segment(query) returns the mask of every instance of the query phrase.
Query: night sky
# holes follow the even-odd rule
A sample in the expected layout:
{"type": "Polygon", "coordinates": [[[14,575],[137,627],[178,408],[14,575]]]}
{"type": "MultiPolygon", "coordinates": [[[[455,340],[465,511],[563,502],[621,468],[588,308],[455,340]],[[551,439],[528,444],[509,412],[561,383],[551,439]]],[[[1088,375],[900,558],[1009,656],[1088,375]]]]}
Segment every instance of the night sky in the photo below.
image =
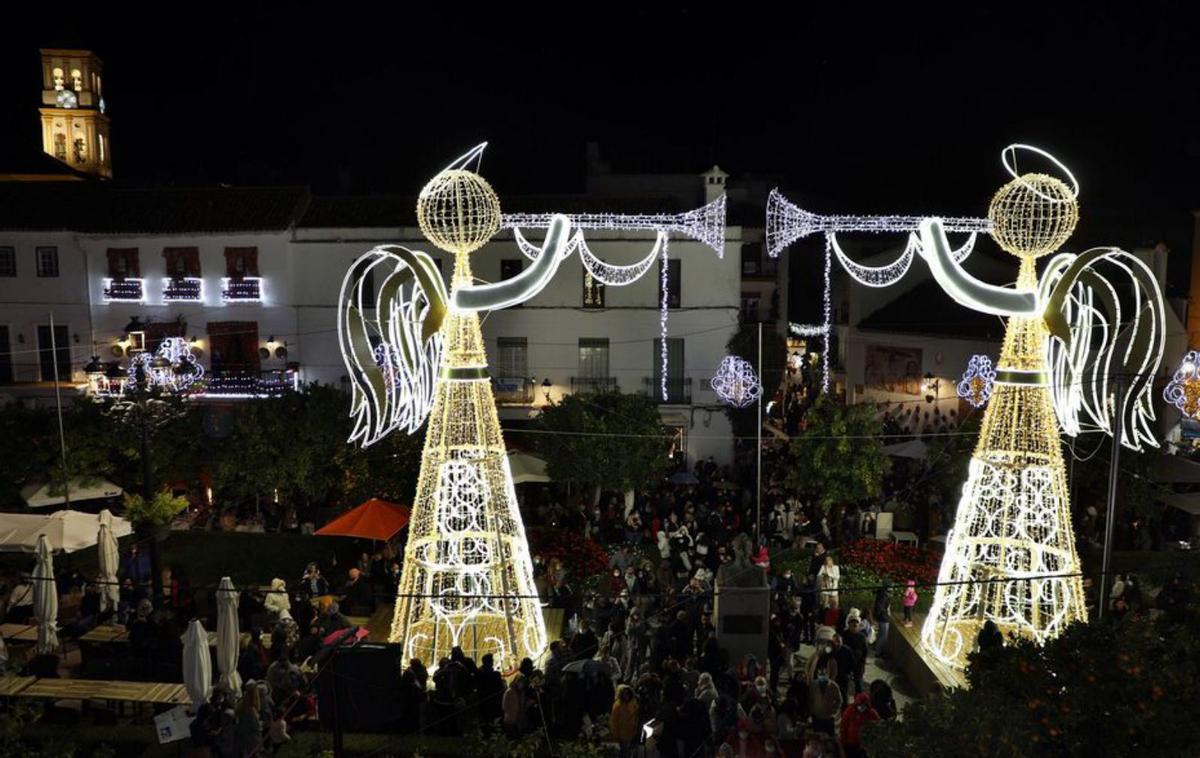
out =
{"type": "Polygon", "coordinates": [[[161,2],[93,26],[65,18],[8,19],[0,56],[0,138],[38,148],[38,47],[86,47],[102,56],[117,181],[132,184],[307,184],[319,192],[415,191],[436,170],[476,141],[491,141],[482,169],[501,192],[535,194],[582,190],[585,142],[596,141],[618,172],[700,172],[715,162],[735,176],[773,176],[800,204],[817,211],[984,213],[989,196],[1005,179],[997,154],[1007,142],[1024,141],[1046,147],[1072,167],[1082,184],[1082,221],[1073,243],[1132,246],[1162,240],[1174,250],[1170,275],[1176,291],[1186,282],[1192,243],[1192,210],[1200,207],[1200,96],[1194,19],[1176,5],[1053,17],[1046,3],[1002,11],[970,11],[966,2],[945,16],[878,15],[864,3],[836,13],[809,2],[752,9],[740,3],[633,9],[615,3],[559,4],[555,15],[512,10],[516,3],[497,3],[484,12],[414,10],[408,2],[351,9],[352,3],[274,4],[264,10],[247,1],[238,5],[204,4],[204,14],[182,19],[161,2]]]}

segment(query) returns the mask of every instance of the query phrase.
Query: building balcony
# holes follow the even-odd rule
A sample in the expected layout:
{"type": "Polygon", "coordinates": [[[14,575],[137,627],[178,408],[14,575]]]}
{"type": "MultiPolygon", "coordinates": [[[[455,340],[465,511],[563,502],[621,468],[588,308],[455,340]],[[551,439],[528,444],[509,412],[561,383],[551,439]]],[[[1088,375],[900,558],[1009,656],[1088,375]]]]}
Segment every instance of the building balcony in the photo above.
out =
{"type": "Polygon", "coordinates": [[[595,394],[618,391],[617,381],[615,377],[571,377],[570,384],[572,394],[595,394]]]}
{"type": "Polygon", "coordinates": [[[742,276],[746,278],[756,278],[773,279],[777,278],[779,266],[778,259],[772,258],[760,259],[742,258],[742,276]]]}
{"type": "Polygon", "coordinates": [[[251,302],[262,302],[262,277],[245,277],[239,278],[223,277],[221,281],[222,293],[222,301],[226,303],[251,302]]]}
{"type": "Polygon", "coordinates": [[[103,294],[102,299],[104,303],[119,302],[143,303],[145,299],[145,291],[144,280],[140,278],[131,278],[115,279],[105,277],[103,281],[103,294]]]}
{"type": "Polygon", "coordinates": [[[294,369],[262,371],[258,373],[233,371],[215,371],[205,379],[205,387],[201,394],[205,397],[216,399],[243,399],[276,397],[297,389],[298,374],[294,369]]]}
{"type": "Polygon", "coordinates": [[[645,377],[643,381],[644,391],[651,399],[660,404],[690,405],[692,401],[692,378],[673,376],[668,374],[666,386],[668,396],[663,400],[661,381],[659,377],[645,377]]]}
{"type": "Polygon", "coordinates": [[[502,405],[528,406],[533,404],[535,395],[534,383],[528,378],[514,378],[498,377],[493,379],[493,391],[497,404],[502,405]]]}
{"type": "Polygon", "coordinates": [[[203,280],[198,277],[164,277],[162,281],[162,296],[164,302],[201,302],[203,298],[203,280]]]}

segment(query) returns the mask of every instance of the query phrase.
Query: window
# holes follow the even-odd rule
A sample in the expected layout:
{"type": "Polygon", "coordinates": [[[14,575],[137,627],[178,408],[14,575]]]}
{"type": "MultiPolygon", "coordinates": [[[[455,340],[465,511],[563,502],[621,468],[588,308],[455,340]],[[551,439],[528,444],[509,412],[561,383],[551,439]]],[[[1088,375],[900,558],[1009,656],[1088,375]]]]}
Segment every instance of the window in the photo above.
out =
{"type": "Polygon", "coordinates": [[[496,377],[503,379],[527,379],[528,366],[527,362],[528,348],[527,338],[513,338],[499,337],[497,343],[496,377]]]}
{"type": "Polygon", "coordinates": [[[759,317],[761,300],[759,293],[747,293],[743,292],[741,296],[741,321],[748,323],[753,323],[759,321],[759,317]]]}
{"type": "MultiPolygon", "coordinates": [[[[668,308],[679,308],[681,304],[681,260],[674,260],[668,259],[666,277],[666,296],[668,308]]],[[[659,299],[657,304],[661,304],[663,295],[663,281],[662,260],[659,264],[659,299]]]]}
{"type": "Polygon", "coordinates": [[[13,372],[12,357],[9,334],[9,328],[5,325],[0,325],[0,384],[13,384],[13,372]]]}
{"type": "MultiPolygon", "coordinates": [[[[688,402],[685,386],[684,338],[668,338],[666,342],[667,350],[666,402],[688,402]]],[[[657,400],[663,400],[662,385],[662,339],[655,339],[653,343],[652,366],[652,375],[650,395],[657,400]]]]}
{"type": "Polygon", "coordinates": [[[86,162],[86,155],[85,140],[81,137],[76,137],[73,143],[73,157],[75,163],[82,164],[86,162]]]}
{"type": "Polygon", "coordinates": [[[603,283],[595,279],[587,269],[583,267],[582,294],[582,306],[585,308],[605,308],[605,287],[603,283]]]}
{"type": "Polygon", "coordinates": [[[16,277],[16,259],[15,248],[10,246],[0,247],[0,277],[16,277]]]}
{"type": "Polygon", "coordinates": [[[127,278],[140,278],[140,268],[137,248],[110,248],[107,250],[108,268],[109,276],[115,280],[123,280],[127,278]]]}
{"type": "Polygon", "coordinates": [[[58,277],[59,275],[58,250],[56,246],[46,246],[42,247],[37,247],[35,252],[36,268],[36,275],[41,278],[58,277]]]}
{"type": "Polygon", "coordinates": [[[762,244],[757,243],[747,243],[742,246],[741,252],[742,274],[750,276],[758,275],[761,269],[762,244]]]}
{"type": "Polygon", "coordinates": [[[378,293],[375,287],[374,272],[374,267],[370,265],[370,261],[365,261],[355,273],[354,279],[362,278],[362,288],[363,296],[361,305],[363,309],[376,309],[378,293]]]}
{"type": "Polygon", "coordinates": [[[225,252],[226,264],[227,268],[226,277],[239,280],[248,277],[259,277],[257,262],[257,247],[226,247],[225,252]]]}
{"type": "MultiPolygon", "coordinates": [[[[500,262],[500,281],[504,281],[512,278],[520,274],[523,270],[523,261],[520,259],[502,259],[500,262]]],[[[521,302],[516,304],[508,307],[521,307],[521,302]]]]}
{"type": "Polygon", "coordinates": [[[580,338],[578,342],[579,356],[579,376],[586,378],[606,378],[609,374],[609,340],[605,338],[580,338]]]}
{"type": "Polygon", "coordinates": [[[57,379],[61,382],[71,381],[70,347],[68,340],[68,329],[66,325],[55,325],[52,333],[49,325],[38,325],[38,338],[39,358],[42,381],[55,381],[57,371],[57,379]]]}
{"type": "Polygon", "coordinates": [[[172,278],[201,277],[201,272],[198,249],[194,247],[164,247],[163,252],[167,275],[172,278]]]}
{"type": "Polygon", "coordinates": [[[66,135],[60,132],[54,135],[54,155],[57,159],[65,162],[67,159],[66,135]]]}

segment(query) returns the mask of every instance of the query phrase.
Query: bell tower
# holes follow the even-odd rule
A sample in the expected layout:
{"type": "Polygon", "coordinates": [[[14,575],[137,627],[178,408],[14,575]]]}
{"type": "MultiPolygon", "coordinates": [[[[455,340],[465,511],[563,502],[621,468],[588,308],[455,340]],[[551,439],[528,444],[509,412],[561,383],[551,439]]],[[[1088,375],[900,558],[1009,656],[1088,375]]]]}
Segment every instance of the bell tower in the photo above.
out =
{"type": "Polygon", "coordinates": [[[41,114],[44,152],[80,172],[107,179],[112,178],[109,124],[102,93],[102,61],[90,51],[79,50],[41,49],[41,58],[43,82],[41,114]]]}

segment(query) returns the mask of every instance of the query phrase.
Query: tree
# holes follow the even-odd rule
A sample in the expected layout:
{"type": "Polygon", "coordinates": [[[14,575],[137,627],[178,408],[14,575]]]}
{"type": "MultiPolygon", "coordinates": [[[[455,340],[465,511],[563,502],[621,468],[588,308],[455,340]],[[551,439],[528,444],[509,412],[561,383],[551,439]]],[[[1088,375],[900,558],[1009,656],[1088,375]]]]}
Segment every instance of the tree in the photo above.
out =
{"type": "Polygon", "coordinates": [[[1190,716],[1200,695],[1200,624],[1194,614],[1184,623],[1123,621],[1115,624],[1075,624],[1042,648],[1025,639],[981,658],[978,653],[971,658],[968,689],[956,689],[942,697],[914,702],[904,710],[902,721],[885,721],[870,726],[863,734],[864,747],[873,758],[925,755],[1048,756],[1153,755],[1191,755],[1200,741],[1200,722],[1190,716]]]}
{"type": "Polygon", "coordinates": [[[881,424],[872,405],[843,405],[822,395],[807,413],[805,428],[791,442],[789,448],[790,463],[785,481],[789,488],[806,493],[824,507],[861,501],[880,495],[884,475],[889,471],[891,463],[880,440],[881,424]]]}
{"type": "MultiPolygon", "coordinates": [[[[765,406],[782,382],[787,362],[787,343],[785,338],[776,331],[773,324],[762,324],[762,374],[759,378],[763,388],[763,402],[765,406]]],[[[758,373],[758,323],[742,323],[727,343],[727,353],[745,359],[758,373]]],[[[726,413],[730,420],[734,435],[738,438],[753,437],[756,433],[758,407],[753,405],[746,408],[726,407],[726,413]]]]}
{"type": "Polygon", "coordinates": [[[535,430],[545,433],[531,435],[538,452],[547,462],[547,472],[552,480],[623,491],[642,488],[660,476],[667,466],[672,434],[662,424],[657,407],[650,397],[637,394],[602,393],[582,395],[567,395],[541,412],[535,423],[535,430]]]}

